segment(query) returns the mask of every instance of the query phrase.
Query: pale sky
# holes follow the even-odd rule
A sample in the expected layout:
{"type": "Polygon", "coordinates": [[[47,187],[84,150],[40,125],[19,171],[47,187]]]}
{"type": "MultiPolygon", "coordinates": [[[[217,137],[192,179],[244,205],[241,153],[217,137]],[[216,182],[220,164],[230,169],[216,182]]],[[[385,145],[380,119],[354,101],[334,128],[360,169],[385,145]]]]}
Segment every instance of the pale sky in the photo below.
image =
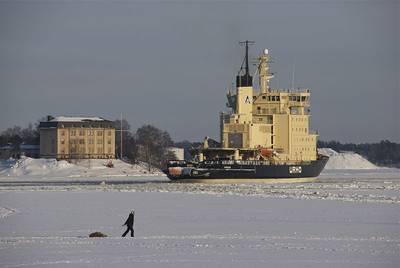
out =
{"type": "Polygon", "coordinates": [[[15,125],[25,126],[48,114],[59,115],[101,116],[109,119],[119,118],[121,111],[134,129],[144,124],[151,124],[169,132],[175,141],[186,139],[194,141],[206,136],[219,139],[219,112],[225,110],[225,94],[241,64],[243,57],[243,48],[238,45],[239,41],[247,39],[257,42],[249,51],[254,59],[264,48],[268,48],[274,60],[270,70],[276,74],[272,87],[290,88],[292,68],[295,64],[295,87],[305,87],[311,90],[312,129],[319,131],[321,140],[338,140],[344,142],[375,142],[386,139],[400,143],[400,32],[400,1],[324,1],[290,0],[286,1],[235,2],[227,1],[159,1],[155,2],[111,1],[0,1],[0,131],[15,125]]]}

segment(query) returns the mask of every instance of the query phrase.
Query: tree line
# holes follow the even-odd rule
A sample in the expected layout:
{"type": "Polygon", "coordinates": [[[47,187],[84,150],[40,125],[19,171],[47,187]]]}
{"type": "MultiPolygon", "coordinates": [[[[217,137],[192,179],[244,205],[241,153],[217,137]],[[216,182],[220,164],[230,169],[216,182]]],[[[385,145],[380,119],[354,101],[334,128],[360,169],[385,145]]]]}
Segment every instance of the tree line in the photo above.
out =
{"type": "Polygon", "coordinates": [[[5,130],[0,133],[0,146],[10,145],[9,144],[13,145],[15,150],[18,150],[20,145],[24,143],[25,144],[39,144],[40,140],[39,131],[37,125],[33,126],[32,124],[29,124],[28,127],[24,128],[17,126],[12,127],[5,130]]]}
{"type": "Polygon", "coordinates": [[[388,141],[389,140],[383,140],[378,143],[363,143],[359,144],[351,143],[341,143],[337,141],[318,141],[318,148],[331,148],[336,151],[352,151],[357,153],[361,155],[376,165],[380,166],[393,167],[400,167],[400,144],[388,141]]]}

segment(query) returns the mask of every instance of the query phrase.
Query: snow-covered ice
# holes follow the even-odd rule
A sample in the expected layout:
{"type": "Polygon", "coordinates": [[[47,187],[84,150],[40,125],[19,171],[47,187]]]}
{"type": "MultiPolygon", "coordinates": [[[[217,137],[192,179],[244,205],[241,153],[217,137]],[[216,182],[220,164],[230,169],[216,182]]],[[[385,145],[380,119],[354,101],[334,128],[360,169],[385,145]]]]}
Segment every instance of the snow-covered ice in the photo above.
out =
{"type": "Polygon", "coordinates": [[[218,267],[388,267],[398,267],[400,236],[400,207],[396,204],[373,202],[350,202],[264,198],[249,196],[147,192],[107,190],[98,189],[73,191],[4,191],[0,192],[0,206],[11,208],[18,212],[0,219],[0,267],[218,267]],[[135,238],[120,238],[125,228],[121,226],[131,209],[135,209],[135,238]],[[109,238],[86,238],[92,231],[100,231],[108,234],[109,238]]]}

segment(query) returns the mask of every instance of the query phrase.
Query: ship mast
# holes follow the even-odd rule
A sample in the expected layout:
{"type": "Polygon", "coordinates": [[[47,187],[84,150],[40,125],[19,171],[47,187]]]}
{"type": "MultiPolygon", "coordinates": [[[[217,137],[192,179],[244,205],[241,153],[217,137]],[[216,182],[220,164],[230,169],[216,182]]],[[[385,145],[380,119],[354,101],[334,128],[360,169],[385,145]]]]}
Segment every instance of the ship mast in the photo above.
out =
{"type": "Polygon", "coordinates": [[[248,57],[248,46],[254,44],[254,41],[251,41],[247,40],[245,41],[239,42],[240,45],[245,45],[245,57],[238,74],[236,78],[236,86],[239,87],[251,87],[252,85],[252,78],[250,74],[249,68],[248,57]],[[241,74],[243,69],[243,62],[245,65],[245,72],[242,76],[241,74]]]}
{"type": "Polygon", "coordinates": [[[244,40],[245,46],[245,71],[246,71],[245,75],[249,75],[250,72],[249,71],[248,56],[248,48],[249,42],[247,39],[245,42],[244,40]]]}
{"type": "Polygon", "coordinates": [[[273,74],[269,72],[269,62],[270,56],[268,50],[269,49],[265,49],[259,58],[258,72],[259,74],[259,81],[260,93],[265,93],[270,90],[269,83],[269,79],[273,78],[273,74]]]}

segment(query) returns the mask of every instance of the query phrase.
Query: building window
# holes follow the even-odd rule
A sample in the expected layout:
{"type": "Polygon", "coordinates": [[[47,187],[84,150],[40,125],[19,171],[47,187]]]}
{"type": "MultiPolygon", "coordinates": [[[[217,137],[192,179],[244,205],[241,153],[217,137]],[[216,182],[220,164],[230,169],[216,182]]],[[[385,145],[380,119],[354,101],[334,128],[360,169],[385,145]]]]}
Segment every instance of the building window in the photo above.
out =
{"type": "Polygon", "coordinates": [[[75,130],[71,130],[71,136],[75,136],[76,132],[75,134],[75,130]]]}
{"type": "Polygon", "coordinates": [[[280,96],[276,96],[276,101],[280,101],[280,96]]]}
{"type": "Polygon", "coordinates": [[[108,131],[108,136],[111,136],[111,131],[108,131]]]}
{"type": "Polygon", "coordinates": [[[65,131],[61,131],[61,136],[64,136],[65,135],[65,131]]]}
{"type": "Polygon", "coordinates": [[[98,136],[102,136],[103,132],[102,131],[98,131],[97,134],[98,136]]]}
{"type": "Polygon", "coordinates": [[[102,140],[98,139],[97,142],[97,144],[102,144],[102,140]]]}
{"type": "Polygon", "coordinates": [[[109,139],[108,142],[109,146],[111,143],[111,139],[109,139]]]}
{"type": "Polygon", "coordinates": [[[84,131],[82,130],[80,130],[79,133],[80,136],[83,136],[84,135],[84,131]]]}
{"type": "Polygon", "coordinates": [[[61,144],[65,144],[65,143],[64,139],[61,139],[61,144]]]}

